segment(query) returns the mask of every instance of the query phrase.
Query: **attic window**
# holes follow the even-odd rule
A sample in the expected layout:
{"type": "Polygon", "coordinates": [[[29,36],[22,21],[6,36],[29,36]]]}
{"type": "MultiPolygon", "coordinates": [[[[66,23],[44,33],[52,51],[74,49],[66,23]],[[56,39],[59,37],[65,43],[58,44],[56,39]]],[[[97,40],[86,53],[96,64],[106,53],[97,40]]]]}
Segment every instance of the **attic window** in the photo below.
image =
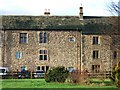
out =
{"type": "Polygon", "coordinates": [[[70,42],[75,42],[75,38],[74,37],[70,37],[69,41],[70,39],[70,42]]]}

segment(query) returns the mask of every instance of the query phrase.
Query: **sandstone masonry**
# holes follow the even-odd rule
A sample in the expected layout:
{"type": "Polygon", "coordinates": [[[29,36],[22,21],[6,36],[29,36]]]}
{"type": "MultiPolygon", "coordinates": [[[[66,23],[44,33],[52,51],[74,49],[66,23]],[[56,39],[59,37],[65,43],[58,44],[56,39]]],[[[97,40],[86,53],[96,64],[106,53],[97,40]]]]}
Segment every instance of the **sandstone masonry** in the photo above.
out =
{"type": "Polygon", "coordinates": [[[116,50],[111,48],[112,39],[109,35],[101,33],[103,28],[106,29],[107,25],[104,21],[107,19],[103,18],[94,18],[86,17],[86,19],[80,22],[78,17],[56,17],[58,16],[52,17],[54,16],[48,17],[35,17],[19,16],[13,17],[15,16],[7,17],[8,16],[4,17],[3,16],[4,22],[3,24],[4,28],[0,33],[1,41],[2,41],[0,45],[0,59],[2,62],[2,66],[4,66],[8,67],[10,71],[14,72],[19,71],[24,68],[25,69],[32,71],[38,70],[42,69],[42,70],[46,71],[52,67],[61,66],[63,66],[69,69],[75,69],[82,70],[80,71],[86,70],[89,72],[93,72],[97,73],[102,72],[110,72],[113,66],[117,63],[117,59],[119,58],[119,54],[115,52],[116,50]]]}

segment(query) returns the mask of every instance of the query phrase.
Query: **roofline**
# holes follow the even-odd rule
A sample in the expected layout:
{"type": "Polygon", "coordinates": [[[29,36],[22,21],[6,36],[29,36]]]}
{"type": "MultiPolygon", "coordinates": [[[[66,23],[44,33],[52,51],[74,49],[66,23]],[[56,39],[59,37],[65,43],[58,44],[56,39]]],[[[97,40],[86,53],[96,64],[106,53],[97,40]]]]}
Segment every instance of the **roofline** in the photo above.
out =
{"type": "MultiPolygon", "coordinates": [[[[4,17],[5,16],[9,16],[13,17],[11,16],[16,17],[23,17],[21,16],[26,17],[79,17],[79,15],[60,15],[62,16],[56,15],[49,15],[51,16],[39,15],[41,16],[37,15],[36,16],[34,15],[0,15],[0,16],[4,17]]],[[[98,18],[109,17],[113,17],[111,16],[83,16],[83,18],[89,18],[87,17],[92,18],[98,18]]]]}
{"type": "Polygon", "coordinates": [[[83,31],[81,30],[83,29],[79,29],[75,28],[77,29],[1,29],[4,31],[18,31],[16,30],[21,31],[21,30],[24,31],[76,31],[82,33],[84,35],[105,35],[107,34],[102,32],[100,33],[93,33],[95,32],[90,33],[86,33],[83,31]]]}
{"type": "Polygon", "coordinates": [[[17,31],[15,30],[20,30],[25,31],[23,30],[31,31],[35,31],[33,30],[37,31],[42,30],[46,31],[51,30],[55,30],[59,31],[60,30],[69,31],[73,30],[71,31],[81,31],[83,29],[77,29],[79,28],[73,29],[54,29],[56,28],[50,29],[45,28],[41,29],[1,29],[4,30],[12,30],[17,31]]]}

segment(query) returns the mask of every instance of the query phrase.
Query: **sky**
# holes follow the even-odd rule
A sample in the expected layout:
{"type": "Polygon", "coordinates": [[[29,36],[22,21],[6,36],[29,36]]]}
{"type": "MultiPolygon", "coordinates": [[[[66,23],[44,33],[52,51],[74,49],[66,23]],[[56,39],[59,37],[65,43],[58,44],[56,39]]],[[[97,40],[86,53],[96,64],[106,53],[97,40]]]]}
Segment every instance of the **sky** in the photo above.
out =
{"type": "Polygon", "coordinates": [[[111,14],[108,7],[109,6],[111,2],[117,2],[120,0],[0,0],[0,15],[28,15],[37,16],[44,15],[45,9],[50,9],[51,15],[62,16],[75,16],[79,15],[79,8],[81,5],[82,3],[83,8],[84,16],[112,16],[112,12],[111,14]]]}

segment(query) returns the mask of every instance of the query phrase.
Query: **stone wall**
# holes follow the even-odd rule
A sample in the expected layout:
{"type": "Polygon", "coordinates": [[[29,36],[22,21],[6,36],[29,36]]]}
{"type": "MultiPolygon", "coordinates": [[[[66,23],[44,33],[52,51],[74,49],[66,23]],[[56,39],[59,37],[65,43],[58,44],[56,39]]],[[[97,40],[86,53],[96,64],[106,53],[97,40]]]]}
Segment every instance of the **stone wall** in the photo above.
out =
{"type": "Polygon", "coordinates": [[[8,30],[10,31],[6,31],[6,53],[5,58],[7,63],[5,64],[9,67],[10,71],[16,71],[17,69],[20,70],[21,66],[25,66],[30,70],[36,70],[36,67],[39,66],[47,66],[51,67],[58,66],[65,66],[66,68],[70,67],[74,67],[76,69],[80,69],[80,33],[76,31],[41,31],[35,31],[17,30],[8,30]],[[40,61],[39,58],[39,50],[42,50],[40,49],[44,49],[48,50],[48,60],[46,61],[40,61]],[[39,33],[42,32],[46,32],[48,36],[48,42],[46,43],[39,43],[39,33]],[[27,33],[28,35],[28,43],[26,44],[20,44],[19,41],[20,33],[27,33]],[[16,52],[22,52],[22,58],[18,59],[16,57],[16,52]],[[75,39],[75,41],[74,42],[70,42],[70,37],[74,37],[75,39]]]}
{"type": "Polygon", "coordinates": [[[0,16],[0,66],[2,66],[2,16],[0,16]]]}
{"type": "Polygon", "coordinates": [[[2,30],[0,30],[0,66],[2,66],[2,49],[3,43],[2,39],[3,35],[2,30]]]}
{"type": "Polygon", "coordinates": [[[112,60],[111,57],[111,53],[112,55],[110,45],[111,40],[109,36],[105,35],[83,35],[82,40],[83,44],[82,45],[82,55],[83,53],[82,57],[83,55],[82,59],[83,58],[82,60],[83,68],[89,70],[87,71],[92,72],[92,65],[100,65],[100,69],[101,73],[103,71],[110,71],[112,66],[111,65],[112,60]],[[99,37],[98,41],[99,43],[95,45],[93,45],[93,37],[95,36],[99,37]],[[98,57],[97,59],[93,59],[93,51],[96,50],[98,51],[98,57]]]}
{"type": "Polygon", "coordinates": [[[53,30],[49,31],[45,30],[41,31],[29,30],[11,30],[7,31],[6,29],[5,36],[5,41],[6,39],[5,48],[5,66],[8,66],[11,72],[12,71],[17,71],[17,68],[20,72],[22,66],[26,66],[27,68],[28,69],[34,71],[36,70],[37,66],[47,66],[52,67],[61,66],[65,66],[66,68],[71,67],[72,67],[75,69],[83,70],[86,69],[90,72],[92,71],[92,65],[100,65],[100,71],[110,71],[112,67],[112,63],[116,63],[115,62],[112,57],[113,53],[113,52],[111,49],[110,44],[112,40],[111,39],[108,35],[82,35],[82,39],[81,37],[81,33],[76,31],[57,31],[53,30]],[[39,33],[41,32],[46,32],[48,36],[47,38],[48,42],[46,43],[39,43],[39,33]],[[48,60],[44,61],[45,60],[39,60],[39,51],[42,50],[48,50],[48,60]],[[20,38],[20,33],[27,33],[28,35],[28,43],[24,44],[20,44],[19,42],[20,38]],[[93,37],[95,36],[99,37],[99,44],[95,45],[93,45],[93,37]],[[98,50],[99,51],[98,55],[98,59],[93,59],[93,52],[94,50],[98,50]],[[22,52],[22,58],[18,59],[16,57],[16,52],[22,52]],[[70,38],[73,37],[75,41],[71,42],[70,43],[70,38]],[[81,51],[82,53],[82,58],[81,55],[81,51]],[[82,40],[82,45],[81,43],[82,40]]]}
{"type": "Polygon", "coordinates": [[[2,66],[2,48],[0,46],[0,66],[2,66]]]}

